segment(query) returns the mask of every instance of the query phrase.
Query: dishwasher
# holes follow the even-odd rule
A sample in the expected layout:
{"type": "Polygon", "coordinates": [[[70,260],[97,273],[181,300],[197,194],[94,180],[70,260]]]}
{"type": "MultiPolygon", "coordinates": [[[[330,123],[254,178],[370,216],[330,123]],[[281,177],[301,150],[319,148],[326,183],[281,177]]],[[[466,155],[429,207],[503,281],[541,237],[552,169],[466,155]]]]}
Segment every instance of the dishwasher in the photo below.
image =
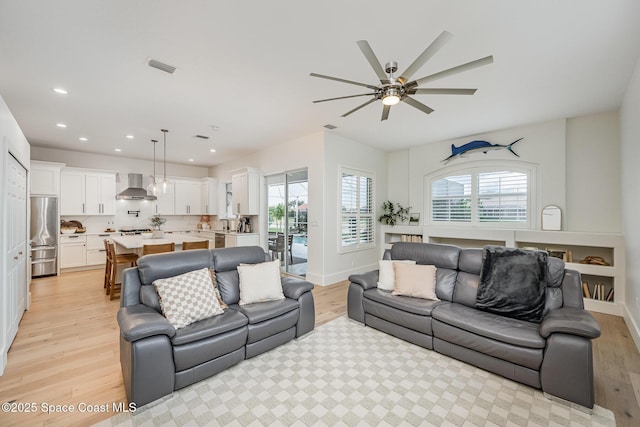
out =
{"type": "Polygon", "coordinates": [[[225,246],[225,234],[221,233],[216,233],[215,236],[215,248],[224,248],[225,246]]]}

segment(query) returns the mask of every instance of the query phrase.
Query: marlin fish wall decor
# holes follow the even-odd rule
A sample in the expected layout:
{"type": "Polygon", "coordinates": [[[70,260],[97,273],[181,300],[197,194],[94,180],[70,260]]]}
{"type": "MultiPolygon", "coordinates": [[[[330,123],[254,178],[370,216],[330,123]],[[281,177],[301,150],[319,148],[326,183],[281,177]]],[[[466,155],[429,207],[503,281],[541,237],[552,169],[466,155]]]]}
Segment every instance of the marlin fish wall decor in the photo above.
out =
{"type": "Polygon", "coordinates": [[[487,141],[481,140],[475,140],[457,147],[452,143],[451,148],[452,154],[446,158],[442,160],[443,163],[447,163],[455,158],[464,157],[469,153],[482,152],[485,154],[490,151],[505,149],[509,150],[515,157],[521,157],[513,150],[513,146],[524,138],[520,138],[507,145],[497,144],[493,144],[487,141]]]}

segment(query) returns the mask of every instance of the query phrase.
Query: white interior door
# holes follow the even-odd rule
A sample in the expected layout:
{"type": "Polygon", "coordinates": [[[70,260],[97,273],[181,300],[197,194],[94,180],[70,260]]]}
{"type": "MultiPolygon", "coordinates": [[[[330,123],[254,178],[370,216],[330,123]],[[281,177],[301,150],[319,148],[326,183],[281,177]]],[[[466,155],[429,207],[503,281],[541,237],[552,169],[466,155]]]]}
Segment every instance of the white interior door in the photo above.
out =
{"type": "Polygon", "coordinates": [[[19,323],[26,308],[27,294],[27,192],[27,174],[25,168],[12,156],[8,156],[7,175],[7,192],[6,196],[7,206],[7,222],[6,235],[8,252],[6,278],[6,291],[7,299],[6,304],[7,314],[5,318],[7,322],[6,344],[5,349],[9,347],[16,335],[19,323]]]}

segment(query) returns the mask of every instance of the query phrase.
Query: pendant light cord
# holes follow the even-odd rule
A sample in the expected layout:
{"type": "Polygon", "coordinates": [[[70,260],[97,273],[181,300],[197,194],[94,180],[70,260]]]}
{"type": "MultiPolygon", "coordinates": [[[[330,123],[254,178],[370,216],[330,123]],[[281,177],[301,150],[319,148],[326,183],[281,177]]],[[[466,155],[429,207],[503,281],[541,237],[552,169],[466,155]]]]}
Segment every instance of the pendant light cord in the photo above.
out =
{"type": "Polygon", "coordinates": [[[163,133],[163,138],[164,138],[163,142],[164,156],[164,172],[163,189],[163,193],[166,193],[167,188],[166,169],[166,135],[168,131],[167,129],[160,129],[163,133]]]}

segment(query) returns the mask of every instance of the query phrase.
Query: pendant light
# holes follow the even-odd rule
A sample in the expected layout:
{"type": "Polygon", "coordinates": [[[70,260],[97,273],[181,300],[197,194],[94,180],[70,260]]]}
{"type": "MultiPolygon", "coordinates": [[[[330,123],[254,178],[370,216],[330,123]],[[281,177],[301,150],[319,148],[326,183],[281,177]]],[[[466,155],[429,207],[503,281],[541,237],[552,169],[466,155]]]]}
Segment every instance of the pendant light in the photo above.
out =
{"type": "Polygon", "coordinates": [[[162,189],[163,193],[166,193],[168,184],[166,176],[166,135],[168,131],[167,129],[161,129],[161,132],[163,132],[163,137],[164,157],[164,176],[162,185],[162,189]]]}
{"type": "Polygon", "coordinates": [[[150,190],[153,195],[157,195],[156,169],[156,144],[158,141],[154,139],[150,140],[153,144],[153,175],[152,177],[153,179],[150,190]]]}

